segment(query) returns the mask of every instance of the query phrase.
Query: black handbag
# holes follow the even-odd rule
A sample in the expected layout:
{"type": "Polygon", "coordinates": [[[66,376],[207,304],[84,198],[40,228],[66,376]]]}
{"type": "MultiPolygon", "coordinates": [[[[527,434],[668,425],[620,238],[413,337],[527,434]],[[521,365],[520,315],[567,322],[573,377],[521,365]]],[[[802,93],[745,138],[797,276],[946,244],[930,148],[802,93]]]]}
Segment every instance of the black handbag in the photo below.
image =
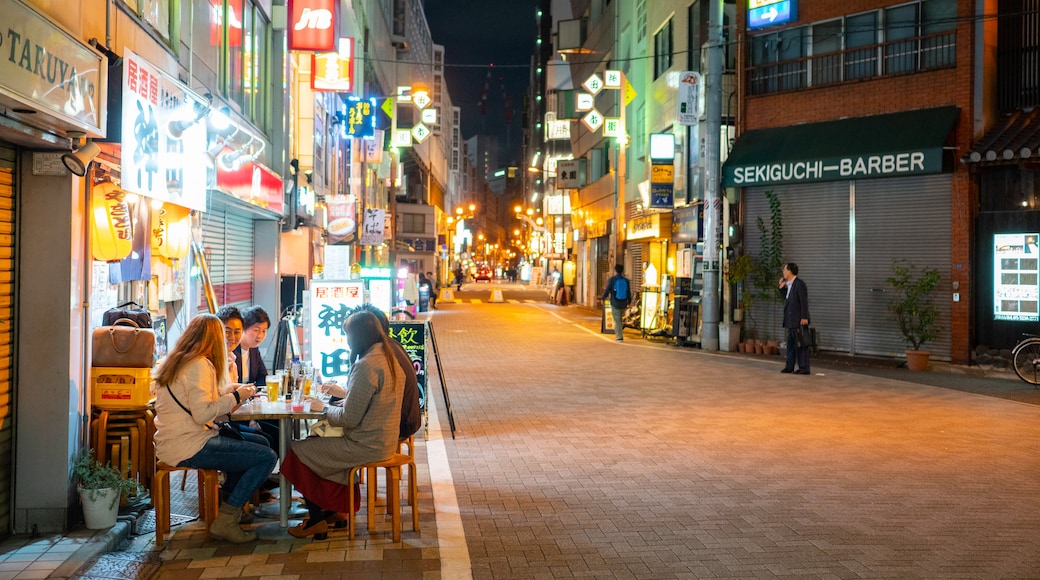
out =
{"type": "Polygon", "coordinates": [[[803,325],[797,329],[795,335],[798,348],[807,348],[814,351],[817,347],[817,336],[816,329],[807,325],[803,325]]]}
{"type": "Polygon", "coordinates": [[[127,319],[137,325],[138,328],[147,329],[151,329],[153,326],[150,312],[135,302],[130,301],[110,309],[103,313],[102,326],[112,326],[117,324],[121,324],[120,319],[127,319]],[[137,308],[126,308],[133,306],[137,308]]]}

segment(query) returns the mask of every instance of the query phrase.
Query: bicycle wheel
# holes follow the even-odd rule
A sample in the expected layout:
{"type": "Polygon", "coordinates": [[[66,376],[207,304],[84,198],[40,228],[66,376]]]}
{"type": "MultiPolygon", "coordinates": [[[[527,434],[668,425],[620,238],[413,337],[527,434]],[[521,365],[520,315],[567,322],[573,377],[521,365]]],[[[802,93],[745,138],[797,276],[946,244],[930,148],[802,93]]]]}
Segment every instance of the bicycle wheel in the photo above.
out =
{"type": "Polygon", "coordinates": [[[1029,339],[1018,346],[1015,350],[1013,362],[1016,374],[1025,382],[1035,385],[1040,385],[1040,340],[1034,339],[1029,339]]]}

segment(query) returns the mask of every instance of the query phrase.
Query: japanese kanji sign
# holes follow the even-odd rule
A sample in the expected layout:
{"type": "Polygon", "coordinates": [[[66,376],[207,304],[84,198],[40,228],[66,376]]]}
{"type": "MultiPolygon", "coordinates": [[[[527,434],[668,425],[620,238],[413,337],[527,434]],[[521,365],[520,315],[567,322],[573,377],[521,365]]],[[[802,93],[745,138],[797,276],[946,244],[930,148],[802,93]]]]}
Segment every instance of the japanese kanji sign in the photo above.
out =
{"type": "Polygon", "coordinates": [[[312,280],[310,291],[310,357],[314,368],[319,369],[322,376],[328,378],[345,377],[348,373],[349,350],[343,325],[351,310],[364,302],[364,284],[360,281],[324,281],[312,280]]]}

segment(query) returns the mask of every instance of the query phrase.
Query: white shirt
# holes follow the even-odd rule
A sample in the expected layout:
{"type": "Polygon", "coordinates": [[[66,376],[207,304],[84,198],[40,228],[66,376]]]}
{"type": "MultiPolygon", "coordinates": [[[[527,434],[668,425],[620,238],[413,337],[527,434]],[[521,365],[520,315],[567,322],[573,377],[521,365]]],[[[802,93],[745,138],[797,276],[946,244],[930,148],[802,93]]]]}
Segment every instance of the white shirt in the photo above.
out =
{"type": "Polygon", "coordinates": [[[241,349],[241,376],[239,382],[246,383],[250,382],[249,369],[249,357],[250,349],[243,347],[241,349]]]}

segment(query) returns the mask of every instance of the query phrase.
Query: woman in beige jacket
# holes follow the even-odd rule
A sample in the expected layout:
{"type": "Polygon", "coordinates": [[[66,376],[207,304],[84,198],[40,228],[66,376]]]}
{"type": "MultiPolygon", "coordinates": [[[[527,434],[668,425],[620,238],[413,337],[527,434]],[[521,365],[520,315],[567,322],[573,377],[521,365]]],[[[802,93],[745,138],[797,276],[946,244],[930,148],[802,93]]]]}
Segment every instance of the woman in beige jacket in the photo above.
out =
{"type": "Polygon", "coordinates": [[[209,314],[200,314],[194,318],[160,367],[155,379],[155,431],[154,439],[157,459],[174,466],[221,470],[226,474],[224,489],[229,493],[210,529],[210,534],[233,543],[240,543],[255,540],[256,535],[241,528],[239,524],[242,508],[255,491],[265,482],[275,466],[277,455],[267,446],[238,439],[220,436],[212,421],[228,414],[242,402],[248,400],[255,392],[254,385],[228,385],[228,370],[224,326],[217,317],[209,314]]]}

